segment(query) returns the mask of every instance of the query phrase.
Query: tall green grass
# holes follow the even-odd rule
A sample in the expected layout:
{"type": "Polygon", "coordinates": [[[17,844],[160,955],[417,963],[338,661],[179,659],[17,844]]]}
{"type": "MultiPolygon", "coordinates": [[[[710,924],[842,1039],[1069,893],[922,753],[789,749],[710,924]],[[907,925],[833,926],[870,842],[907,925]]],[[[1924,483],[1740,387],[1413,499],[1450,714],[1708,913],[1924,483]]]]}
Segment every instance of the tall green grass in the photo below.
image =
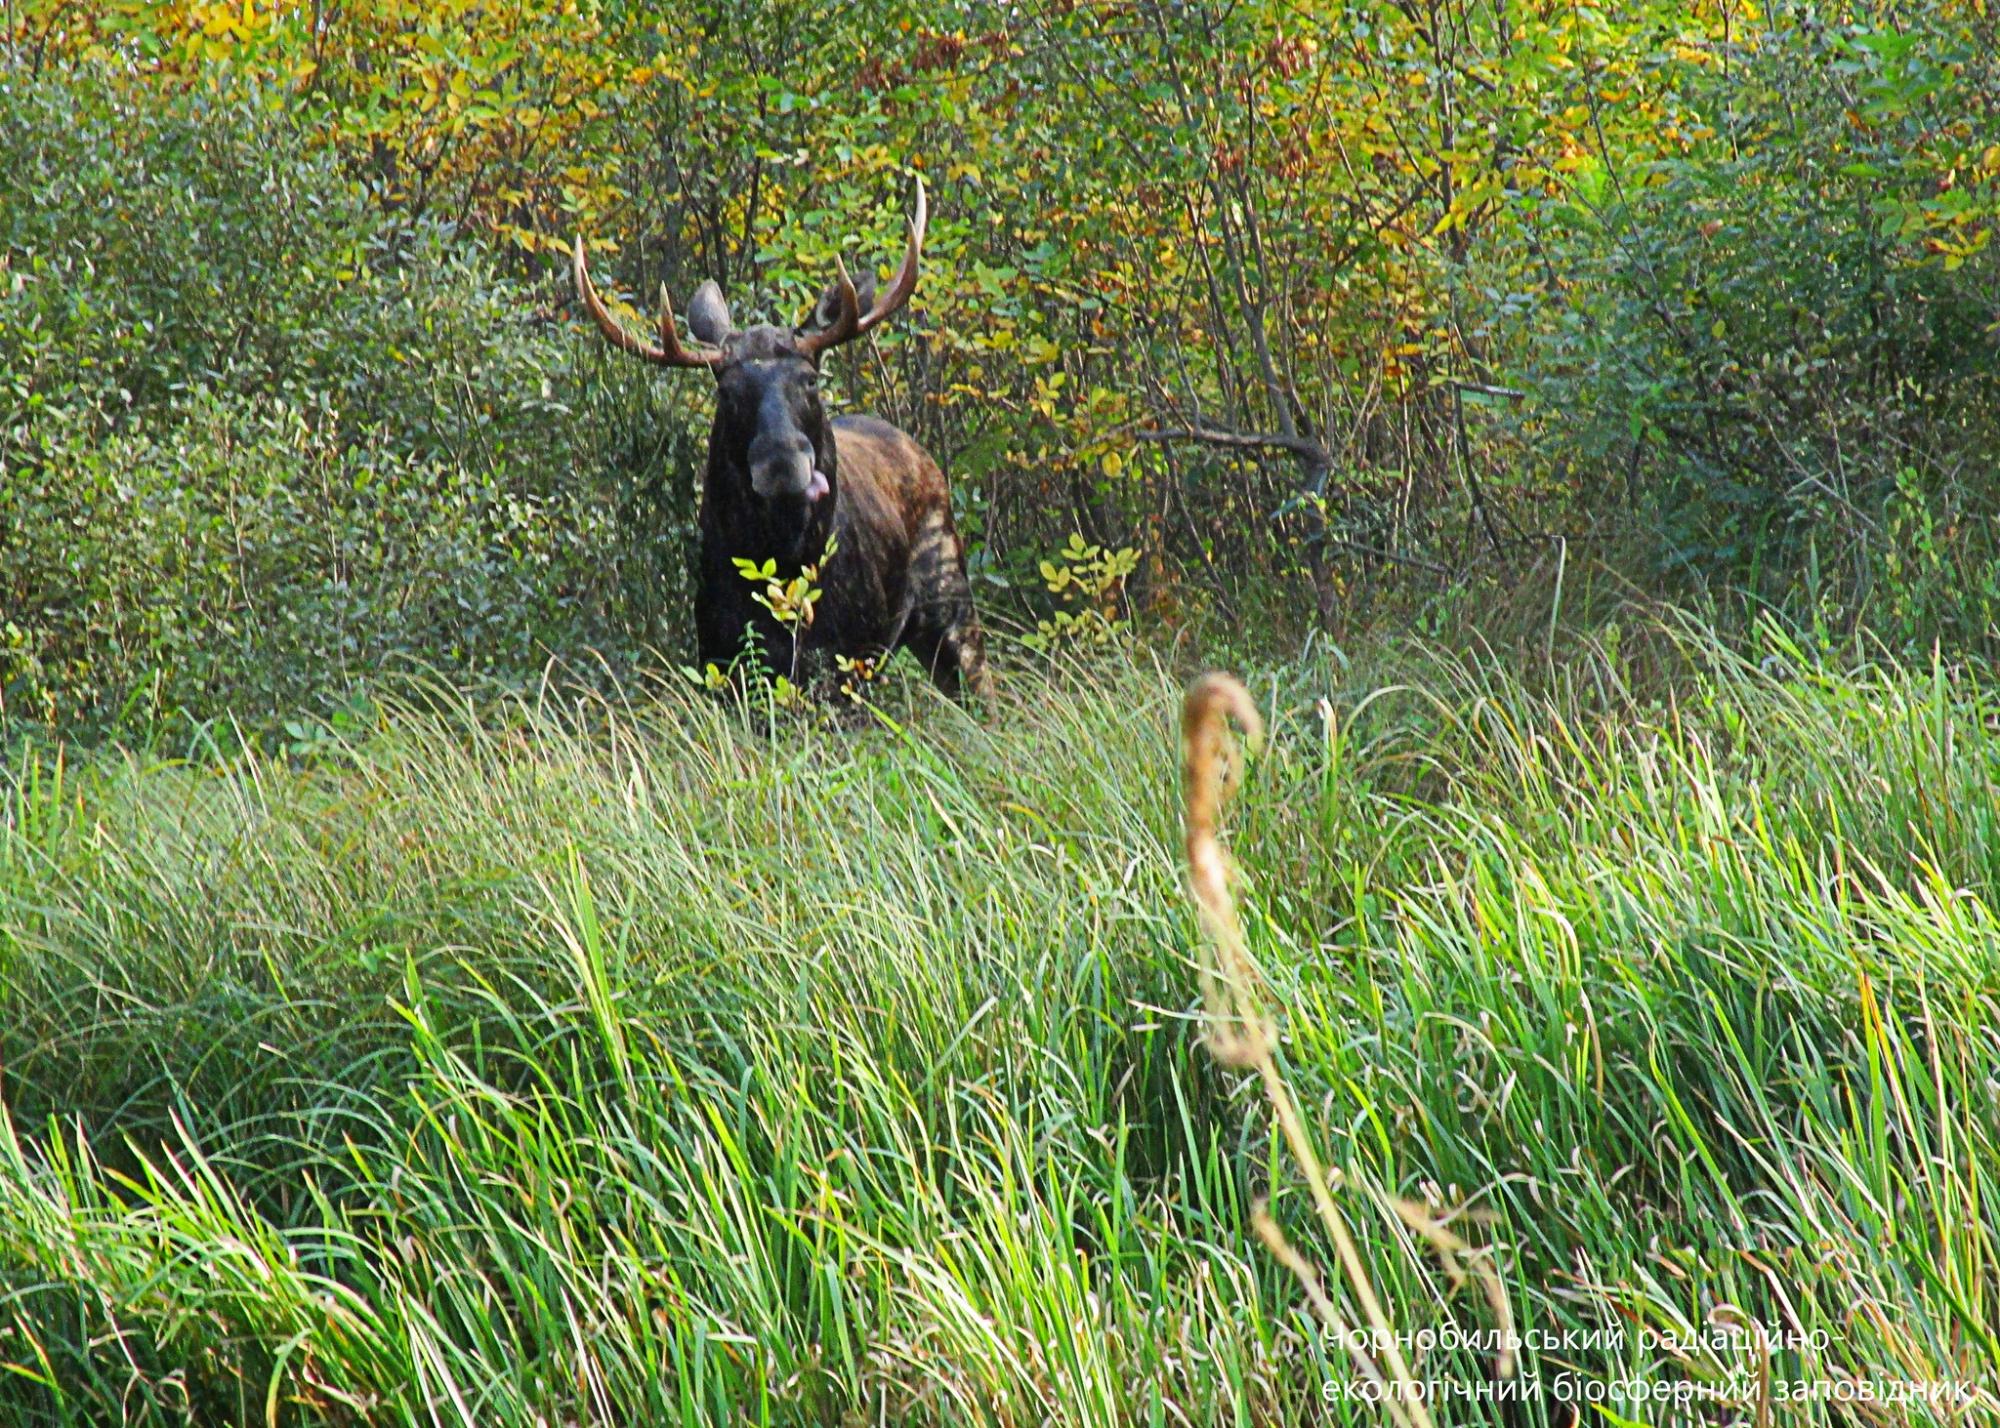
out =
{"type": "MultiPolygon", "coordinates": [[[[1081,668],[1017,669],[1002,718],[987,727],[911,688],[860,731],[670,693],[627,702],[419,691],[299,758],[22,755],[1,790],[0,1420],[40,1424],[1366,1423],[1380,1411],[1335,1392],[1356,1370],[1245,1231],[1251,1201],[1266,1194],[1295,1243],[1324,1262],[1310,1209],[1250,1080],[1211,1063],[1198,1036],[1197,935],[1178,860],[1175,674],[1139,653],[1081,668]]],[[[1979,670],[1815,661],[1772,640],[1751,659],[1663,627],[1648,677],[1603,647],[1523,679],[1493,660],[1416,651],[1358,673],[1315,660],[1250,676],[1271,733],[1230,814],[1249,945],[1282,1008],[1282,1069],[1335,1168],[1436,1209],[1496,1258],[1523,1335],[1576,1337],[1524,1354],[1525,1422],[1562,1422],[1557,1386],[1701,1383],[1720,1396],[1705,1421],[1961,1423],[1949,1404],[1790,1404],[1784,1386],[1966,1382],[1993,1413],[2000,1310],[1993,1181],[2000,1170],[1999,688],[1979,670]],[[1740,1314],[1771,1339],[1648,1345],[1644,1328],[1691,1338],[1740,1314]]],[[[1354,1192],[1346,1213],[1419,1377],[1477,1384],[1492,1355],[1416,1342],[1430,1330],[1486,1328],[1477,1291],[1456,1292],[1394,1217],[1354,1192]]],[[[1658,1407],[1607,1400],[1586,1422],[1665,1422],[1658,1407]]],[[[1443,1403],[1439,1423],[1500,1421],[1494,1405],[1443,1403]]]]}

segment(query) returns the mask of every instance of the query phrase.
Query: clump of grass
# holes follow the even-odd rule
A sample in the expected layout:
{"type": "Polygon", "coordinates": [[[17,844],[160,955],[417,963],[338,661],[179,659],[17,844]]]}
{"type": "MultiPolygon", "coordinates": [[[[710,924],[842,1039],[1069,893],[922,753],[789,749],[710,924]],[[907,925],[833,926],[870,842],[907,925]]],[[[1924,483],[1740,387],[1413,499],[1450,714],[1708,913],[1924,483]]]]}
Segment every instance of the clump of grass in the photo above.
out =
{"type": "MultiPolygon", "coordinates": [[[[1276,1034],[1265,999],[1263,979],[1249,956],[1231,889],[1231,871],[1218,834],[1221,806],[1239,781],[1240,767],[1231,759],[1226,724],[1232,719],[1243,729],[1252,751],[1262,739],[1263,721],[1244,686],[1230,676],[1211,672],[1190,685],[1182,712],[1186,855],[1192,889],[1214,957],[1200,963],[1208,1049],[1224,1066],[1256,1072],[1287,1150],[1304,1178],[1316,1215],[1338,1257],[1348,1293],[1360,1307],[1369,1333],[1358,1337],[1324,1289],[1318,1271],[1292,1246],[1261,1200],[1252,1208],[1251,1227],[1273,1257],[1299,1280],[1317,1319],[1348,1347],[1357,1367],[1380,1392],[1379,1404],[1393,1423],[1431,1428],[1425,1388],[1415,1377],[1333,1194],[1333,1180],[1323,1165],[1276,1056],[1276,1034]]],[[[1497,1271],[1472,1257],[1466,1244],[1415,1201],[1390,1198],[1386,1202],[1406,1226],[1439,1252],[1455,1284],[1464,1283],[1468,1261],[1475,1269],[1496,1321],[1495,1379],[1512,1379],[1516,1355],[1511,1309],[1497,1271]]]]}
{"type": "MultiPolygon", "coordinates": [[[[1180,698],[1175,673],[1134,652],[1032,674],[1038,693],[986,727],[913,691],[866,731],[828,733],[696,696],[384,696],[370,725],[329,730],[308,758],[27,755],[0,786],[0,1420],[39,1423],[1051,1423],[1370,1422],[1378,1410],[1333,1392],[1358,1370],[1299,1303],[1295,1281],[1240,1233],[1258,1196],[1310,1256],[1325,1258],[1254,1079],[1202,1051],[1198,931],[1179,890],[1178,809],[1161,768],[1180,698]]],[[[1412,651],[1364,673],[1315,659],[1252,677],[1268,740],[1233,809],[1245,945],[1285,1013],[1274,1053],[1330,1164],[1387,1197],[1482,1214],[1522,1334],[1596,1338],[1523,1354],[1522,1383],[1701,1382],[1742,1416],[1784,1382],[1970,1382],[1973,1406],[1900,1404],[1901,1422],[1945,1423],[1992,1410],[2000,1061],[1996,701],[1977,668],[1827,665],[1772,646],[1737,655],[1667,626],[1674,678],[1640,681],[1616,651],[1589,652],[1531,685],[1486,661],[1412,651]],[[1736,1314],[1768,1335],[1715,1347],[1688,1333],[1736,1314]]],[[[1418,1336],[1489,1323],[1396,1215],[1366,1215],[1350,1230],[1396,1330],[1418,1336]]],[[[1469,1348],[1411,1348],[1412,1376],[1477,1380],[1491,1365],[1469,1348]]],[[[1844,1407],[1793,1404],[1789,1421],[1836,1423],[1844,1407]]]]}

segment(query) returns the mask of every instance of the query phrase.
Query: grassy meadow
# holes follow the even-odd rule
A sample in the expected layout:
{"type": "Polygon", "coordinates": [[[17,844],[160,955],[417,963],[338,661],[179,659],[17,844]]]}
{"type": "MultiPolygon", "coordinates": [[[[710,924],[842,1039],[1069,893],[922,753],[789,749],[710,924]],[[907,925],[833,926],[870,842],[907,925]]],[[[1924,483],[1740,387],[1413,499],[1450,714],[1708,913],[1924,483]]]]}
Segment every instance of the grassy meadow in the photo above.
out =
{"type": "MultiPolygon", "coordinates": [[[[1350,1351],[1315,1328],[1298,1283],[1246,1229],[1262,1195],[1356,1322],[1254,1079],[1215,1064],[1199,1037],[1198,936],[1180,864],[1176,715],[1185,671],[1137,649],[1048,666],[1016,654],[990,725],[903,685],[858,729],[688,692],[505,695],[420,684],[287,753],[22,753],[1,786],[0,1420],[24,1424],[1374,1424],[1350,1351]]],[[[2000,688],[1975,669],[1805,654],[1769,634],[1738,655],[1677,622],[1646,622],[1559,659],[1407,649],[1363,660],[1314,655],[1245,678],[1271,729],[1225,818],[1251,946],[1281,1012],[1281,1055],[1384,1306],[1424,1380],[1485,1382],[1488,1310],[1383,1208],[1388,1194],[1424,1201],[1494,1259],[1524,1342],[1522,1404],[1437,1401],[1439,1422],[1747,1423],[1972,1423],[1997,1412],[2000,1140],[2000,688]],[[1702,1397],[1677,1409],[1623,1397],[1634,1383],[1702,1397]]]]}

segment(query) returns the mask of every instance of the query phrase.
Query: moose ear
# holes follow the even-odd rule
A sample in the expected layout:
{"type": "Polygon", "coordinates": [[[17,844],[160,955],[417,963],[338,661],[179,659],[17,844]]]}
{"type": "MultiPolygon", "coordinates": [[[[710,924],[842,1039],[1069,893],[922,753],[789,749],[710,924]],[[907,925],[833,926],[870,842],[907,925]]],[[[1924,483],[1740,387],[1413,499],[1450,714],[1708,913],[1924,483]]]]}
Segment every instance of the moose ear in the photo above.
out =
{"type": "MultiPolygon", "coordinates": [[[[840,290],[837,279],[825,288],[800,331],[820,331],[833,327],[840,317],[840,290]]],[[[871,270],[853,280],[860,314],[865,314],[871,310],[875,301],[876,280],[871,270]]]]}
{"type": "Polygon", "coordinates": [[[687,317],[689,330],[697,340],[713,345],[721,345],[733,330],[729,308],[717,283],[713,279],[702,282],[690,300],[687,317]]]}

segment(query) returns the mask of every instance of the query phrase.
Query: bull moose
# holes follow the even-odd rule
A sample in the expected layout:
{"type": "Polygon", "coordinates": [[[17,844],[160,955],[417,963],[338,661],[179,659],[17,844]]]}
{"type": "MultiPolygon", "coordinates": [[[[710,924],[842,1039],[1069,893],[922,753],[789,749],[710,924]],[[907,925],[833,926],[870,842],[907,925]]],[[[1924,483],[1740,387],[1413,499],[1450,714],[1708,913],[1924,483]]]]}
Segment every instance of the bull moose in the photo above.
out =
{"type": "Polygon", "coordinates": [[[698,659],[724,666],[749,644],[769,673],[795,675],[823,652],[876,661],[901,647],[911,650],[943,692],[956,697],[966,688],[990,700],[990,679],[944,477],[936,462],[904,431],[867,415],[826,418],[818,385],[822,355],[878,327],[906,303],[916,285],[928,204],[920,178],[902,264],[879,297],[870,274],[858,290],[843,264],[805,322],[793,329],[761,324],[737,330],[717,283],[704,281],[689,302],[688,327],[698,346],[684,346],[663,284],[657,345],[630,332],[609,313],[590,282],[582,237],[575,240],[572,275],[583,304],[611,345],[660,366],[707,368],[715,378],[717,395],[699,515],[700,551],[695,607],[698,659]],[[780,622],[735,562],[773,563],[781,581],[817,565],[819,596],[809,621],[780,622]]]}

